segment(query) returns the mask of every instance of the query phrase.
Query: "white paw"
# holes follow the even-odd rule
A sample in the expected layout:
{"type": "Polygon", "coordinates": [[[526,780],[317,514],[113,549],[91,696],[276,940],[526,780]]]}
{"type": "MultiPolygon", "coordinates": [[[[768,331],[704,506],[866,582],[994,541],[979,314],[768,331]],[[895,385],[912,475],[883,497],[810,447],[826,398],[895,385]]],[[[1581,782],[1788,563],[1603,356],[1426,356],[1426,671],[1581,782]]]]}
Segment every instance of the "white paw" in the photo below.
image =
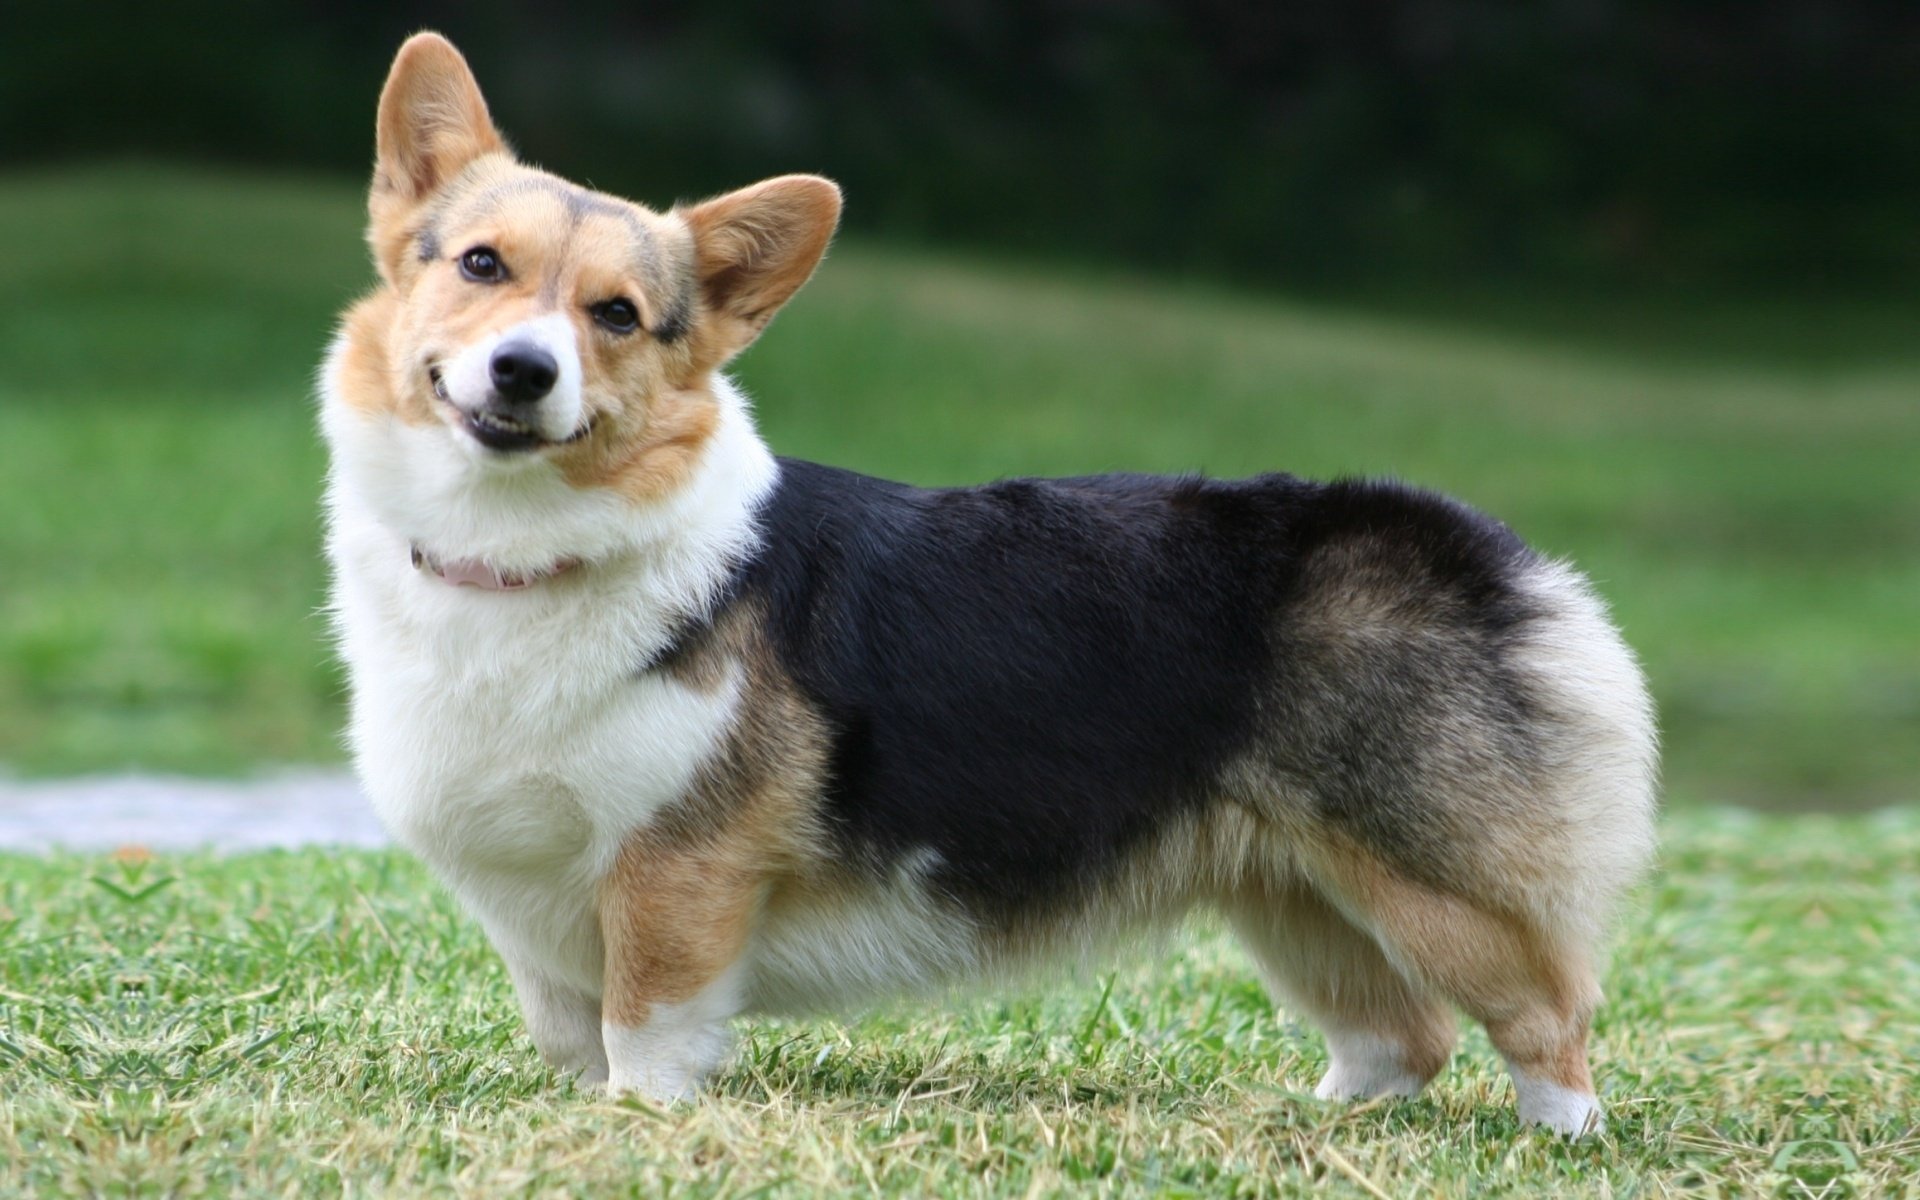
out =
{"type": "Polygon", "coordinates": [[[1414,1097],[1423,1090],[1426,1080],[1405,1067],[1403,1050],[1396,1044],[1373,1035],[1328,1035],[1330,1067],[1315,1089],[1316,1097],[1323,1100],[1351,1100],[1387,1096],[1414,1097]]]}
{"type": "Polygon", "coordinates": [[[1604,1114],[1596,1096],[1514,1071],[1519,1117],[1523,1123],[1542,1125],[1568,1138],[1600,1133],[1604,1128],[1604,1114]]]}
{"type": "Polygon", "coordinates": [[[1314,1094],[1318,1099],[1341,1101],[1364,1099],[1383,1096],[1415,1097],[1424,1089],[1424,1081],[1408,1073],[1390,1073],[1358,1072],[1343,1069],[1341,1064],[1337,1064],[1328,1070],[1316,1087],[1314,1094]]]}
{"type": "Polygon", "coordinates": [[[604,1092],[607,1088],[609,1073],[607,1068],[601,1064],[581,1069],[575,1073],[573,1080],[575,1085],[579,1090],[593,1092],[604,1092]]]}
{"type": "Polygon", "coordinates": [[[605,1083],[603,1089],[609,1098],[632,1096],[664,1106],[693,1101],[698,1096],[699,1079],[689,1072],[655,1070],[639,1076],[623,1078],[614,1076],[605,1083]]]}
{"type": "Polygon", "coordinates": [[[667,1018],[636,1029],[607,1024],[603,1033],[610,1069],[607,1091],[612,1096],[635,1095],[663,1105],[694,1099],[705,1076],[724,1060],[730,1041],[726,1028],[721,1024],[673,1021],[676,1014],[668,1005],[658,1005],[655,1013],[667,1018]]]}

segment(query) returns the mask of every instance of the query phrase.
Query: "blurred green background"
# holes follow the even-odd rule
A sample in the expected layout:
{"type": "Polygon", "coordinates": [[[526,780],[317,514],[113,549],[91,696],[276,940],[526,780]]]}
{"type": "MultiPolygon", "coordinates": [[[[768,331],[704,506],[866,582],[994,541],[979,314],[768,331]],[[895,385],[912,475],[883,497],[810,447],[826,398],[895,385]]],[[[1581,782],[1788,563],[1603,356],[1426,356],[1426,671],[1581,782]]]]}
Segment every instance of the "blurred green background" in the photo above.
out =
{"type": "Polygon", "coordinates": [[[1920,17],[1892,6],[1548,4],[1511,12],[1448,0],[1297,12],[1257,5],[714,4],[536,10],[526,5],[92,7],[11,15],[0,116],[0,771],[58,773],[129,767],[219,773],[340,758],[341,680],[326,647],[310,378],[337,310],[371,280],[358,236],[374,100],[392,50],[408,30],[437,25],[469,52],[502,126],[533,161],[657,205],[788,170],[822,170],[849,186],[848,230],[818,278],[738,366],[776,450],[926,483],[1111,469],[1390,474],[1457,493],[1592,573],[1644,658],[1662,708],[1671,799],[1836,810],[1914,800],[1920,779],[1920,374],[1916,155],[1891,149],[1920,124],[1920,17]]]}

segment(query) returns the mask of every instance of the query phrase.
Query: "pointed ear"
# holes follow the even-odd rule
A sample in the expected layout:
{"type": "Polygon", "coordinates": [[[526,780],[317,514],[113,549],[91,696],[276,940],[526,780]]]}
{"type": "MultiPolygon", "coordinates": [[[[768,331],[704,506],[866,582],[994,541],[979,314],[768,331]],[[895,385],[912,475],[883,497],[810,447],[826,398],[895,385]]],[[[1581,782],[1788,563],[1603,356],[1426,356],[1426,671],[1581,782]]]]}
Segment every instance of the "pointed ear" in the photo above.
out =
{"type": "Polygon", "coordinates": [[[771,179],[679,211],[693,233],[700,287],[709,312],[718,329],[724,360],[751,344],[774,315],[810,277],[832,239],[842,207],[838,185],[818,176],[792,175],[771,179]]]}
{"type": "Polygon", "coordinates": [[[377,121],[377,159],[376,190],[386,188],[413,200],[424,198],[481,154],[505,150],[505,143],[492,124],[484,98],[464,58],[452,44],[436,33],[424,32],[411,37],[399,50],[381,95],[377,121]]]}
{"type": "Polygon", "coordinates": [[[424,32],[407,39],[398,52],[380,97],[376,130],[376,169],[369,197],[370,237],[382,270],[390,276],[397,260],[391,257],[410,234],[406,220],[423,201],[481,155],[508,150],[505,141],[492,124],[484,98],[464,58],[450,42],[436,33],[424,32]]]}

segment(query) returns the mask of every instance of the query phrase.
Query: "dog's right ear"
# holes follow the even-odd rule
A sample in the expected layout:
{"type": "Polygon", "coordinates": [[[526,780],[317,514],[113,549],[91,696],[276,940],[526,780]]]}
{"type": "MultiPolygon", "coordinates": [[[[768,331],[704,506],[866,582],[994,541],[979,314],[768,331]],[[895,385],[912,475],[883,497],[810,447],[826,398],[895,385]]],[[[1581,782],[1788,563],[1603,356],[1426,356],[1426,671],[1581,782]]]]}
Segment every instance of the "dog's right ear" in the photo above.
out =
{"type": "Polygon", "coordinates": [[[835,232],[842,207],[841,190],[832,181],[813,175],[789,175],[770,179],[688,208],[675,208],[693,234],[701,285],[712,320],[715,348],[724,362],[753,342],[775,314],[812,275],[835,232]]]}
{"type": "Polygon", "coordinates": [[[465,59],[451,43],[437,33],[424,32],[407,39],[398,52],[380,97],[376,134],[376,167],[369,198],[369,237],[379,269],[391,281],[414,233],[411,220],[421,203],[481,155],[508,151],[506,143],[492,124],[484,98],[465,59]]]}

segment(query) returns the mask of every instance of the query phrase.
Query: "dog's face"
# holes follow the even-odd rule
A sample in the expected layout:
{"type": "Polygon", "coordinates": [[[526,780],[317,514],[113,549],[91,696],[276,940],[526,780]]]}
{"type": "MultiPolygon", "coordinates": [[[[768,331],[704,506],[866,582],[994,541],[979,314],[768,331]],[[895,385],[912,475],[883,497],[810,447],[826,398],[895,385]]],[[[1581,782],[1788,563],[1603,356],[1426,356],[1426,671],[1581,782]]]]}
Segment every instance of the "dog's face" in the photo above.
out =
{"type": "Polygon", "coordinates": [[[422,34],[402,46],[380,99],[368,237],[384,286],[348,316],[332,394],[363,415],[389,419],[447,442],[478,472],[513,472],[544,463],[576,488],[607,488],[641,501],[671,490],[692,467],[719,414],[707,384],[714,370],[746,346],[810,275],[834,231],[840,205],[838,188],[817,176],[783,176],[693,207],[663,213],[583,188],[515,161],[493,124],[465,59],[438,35],[422,34]]]}

